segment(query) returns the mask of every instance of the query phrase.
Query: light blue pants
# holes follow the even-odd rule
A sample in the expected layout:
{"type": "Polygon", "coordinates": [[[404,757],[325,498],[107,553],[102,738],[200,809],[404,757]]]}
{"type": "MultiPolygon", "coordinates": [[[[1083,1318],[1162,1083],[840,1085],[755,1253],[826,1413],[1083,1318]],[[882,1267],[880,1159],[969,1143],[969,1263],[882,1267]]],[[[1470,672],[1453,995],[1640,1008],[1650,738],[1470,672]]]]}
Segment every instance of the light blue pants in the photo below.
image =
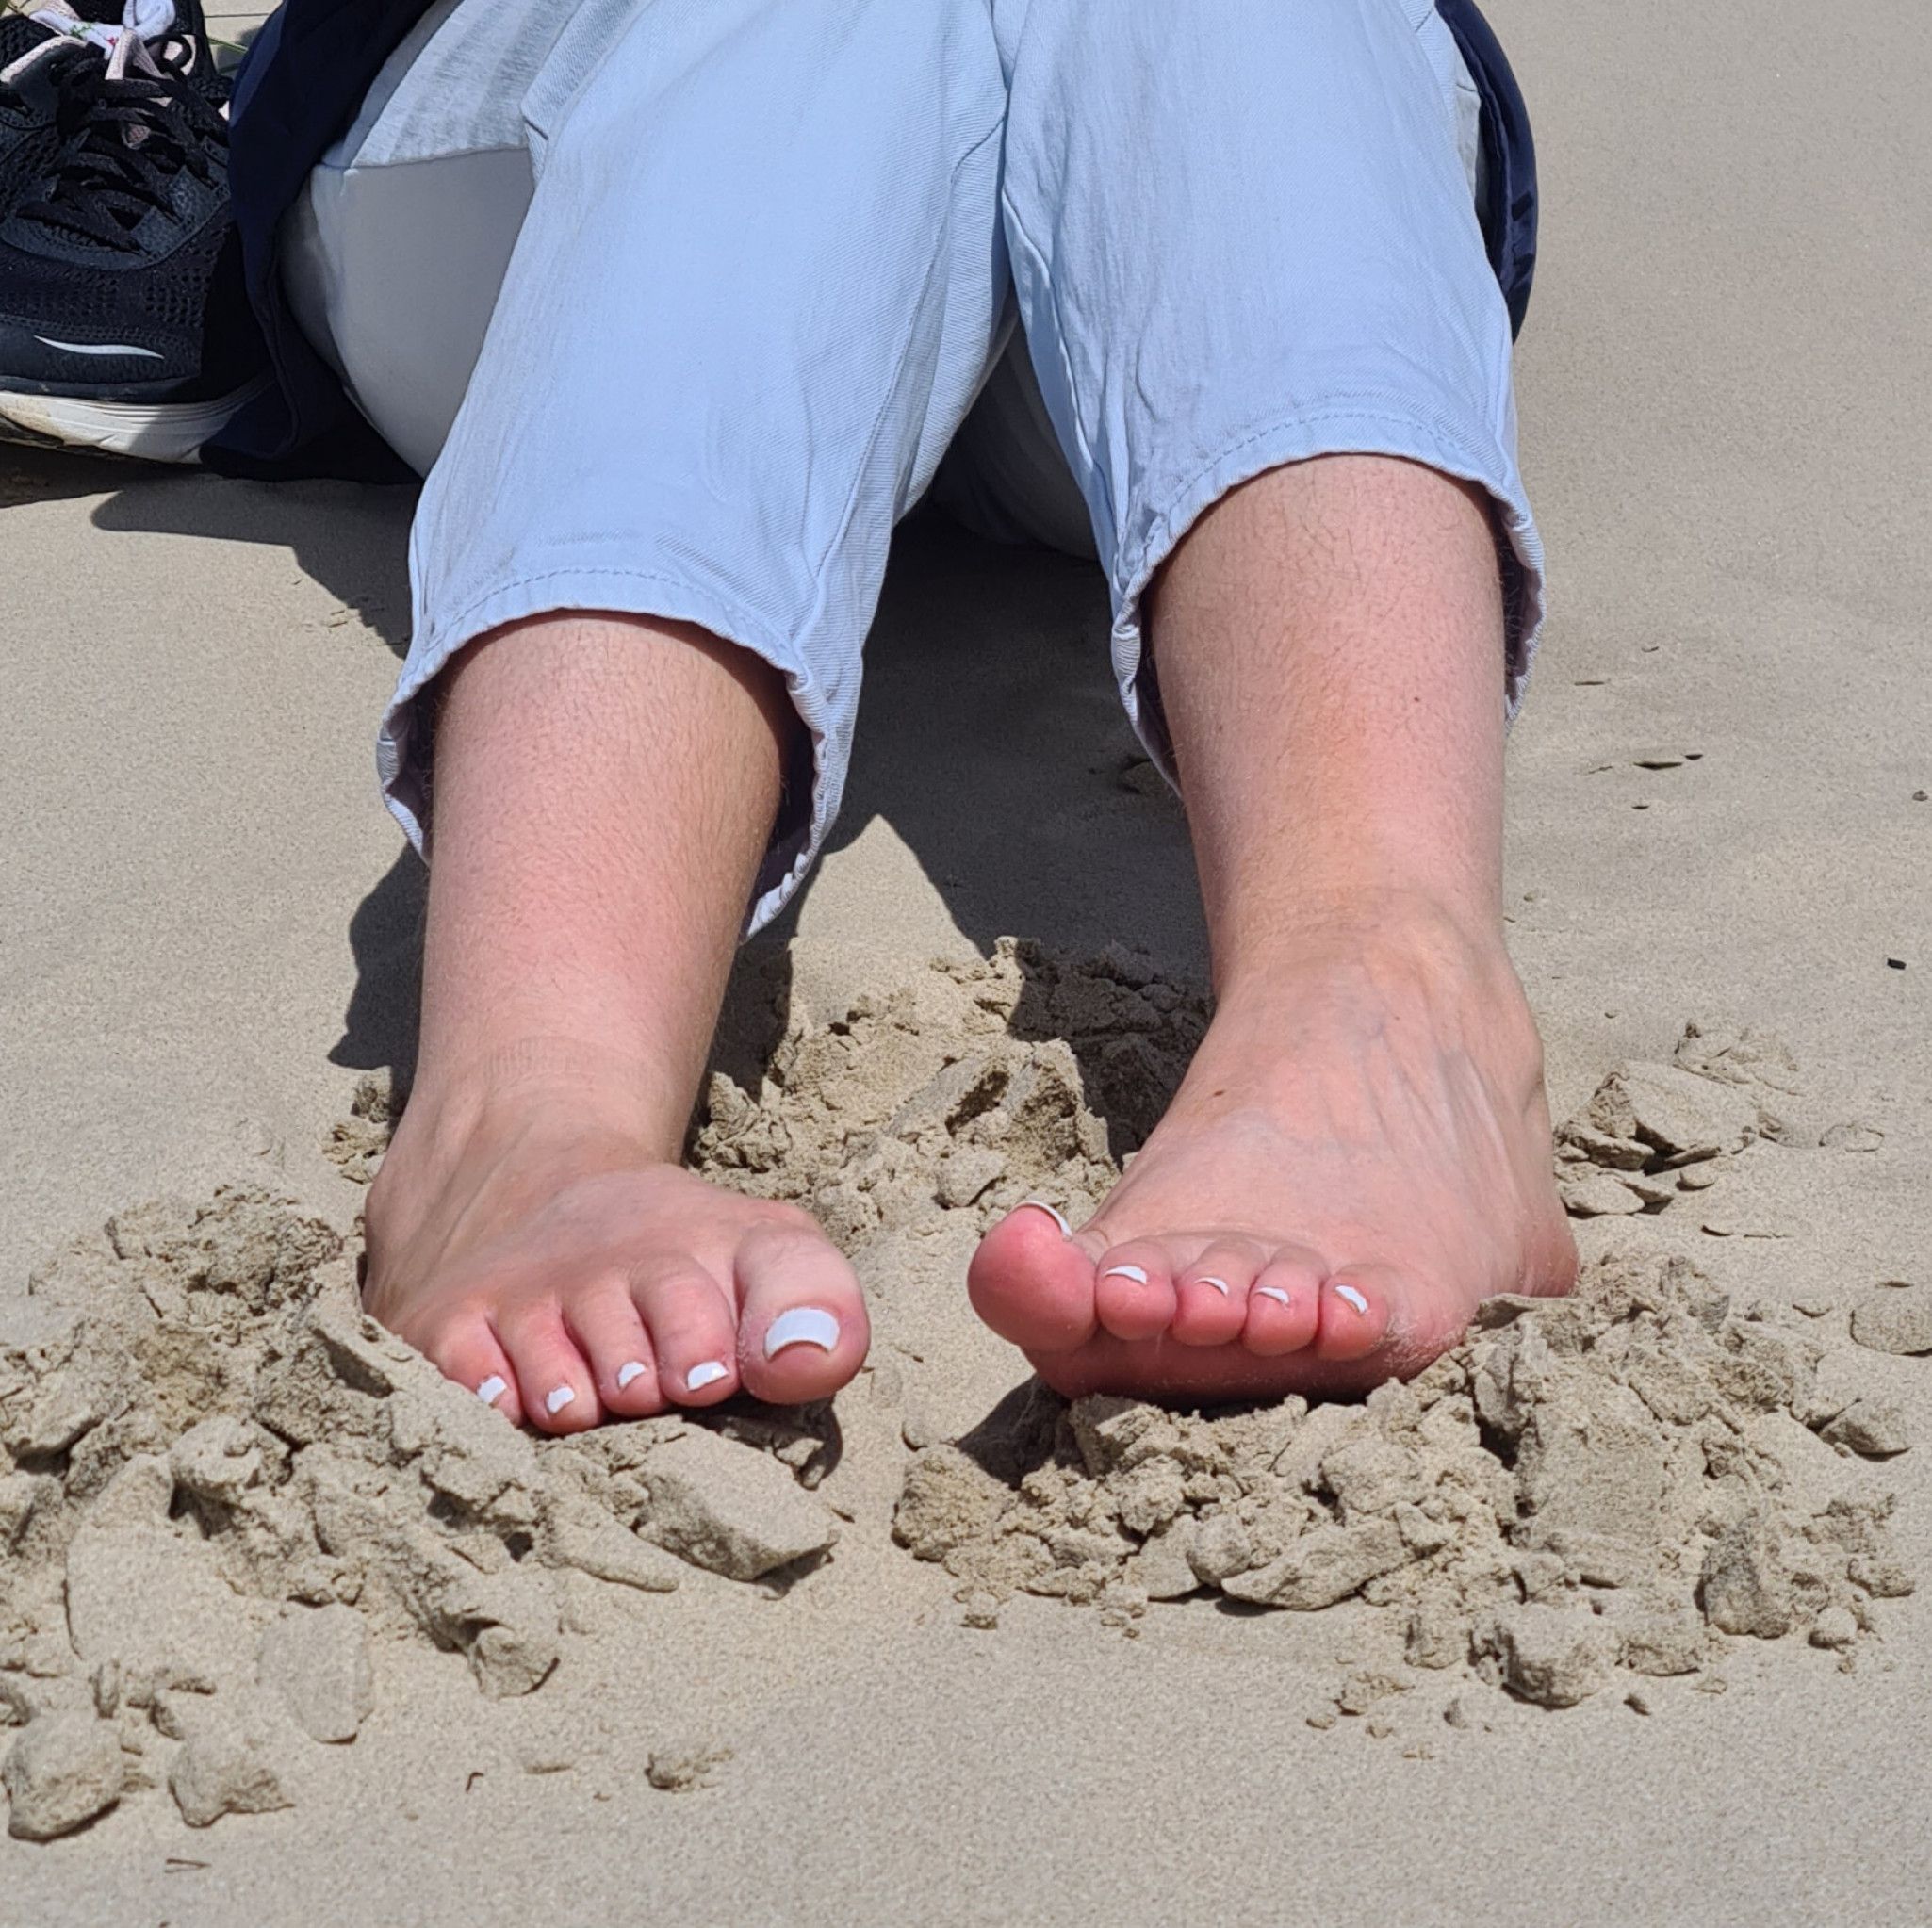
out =
{"type": "Polygon", "coordinates": [[[863,649],[894,524],[941,476],[940,497],[982,525],[1072,544],[1089,538],[1112,590],[1112,660],[1126,711],[1163,768],[1168,747],[1144,659],[1141,601],[1150,579],[1197,517],[1231,487],[1277,465],[1340,450],[1404,456],[1483,486],[1495,501],[1508,611],[1498,697],[1514,708],[1541,617],[1541,551],[1516,467],[1508,323],[1472,209],[1473,94],[1431,0],[582,0],[506,45],[491,0],[446,0],[386,72],[360,123],[318,170],[283,248],[295,309],[379,430],[429,474],[412,538],[415,637],[379,748],[385,793],[413,837],[425,834],[431,745],[418,696],[468,641],[515,619],[567,609],[684,618],[760,655],[782,673],[815,749],[812,792],[778,828],[750,918],[772,918],[807,873],[839,809],[858,707],[863,649]]]}

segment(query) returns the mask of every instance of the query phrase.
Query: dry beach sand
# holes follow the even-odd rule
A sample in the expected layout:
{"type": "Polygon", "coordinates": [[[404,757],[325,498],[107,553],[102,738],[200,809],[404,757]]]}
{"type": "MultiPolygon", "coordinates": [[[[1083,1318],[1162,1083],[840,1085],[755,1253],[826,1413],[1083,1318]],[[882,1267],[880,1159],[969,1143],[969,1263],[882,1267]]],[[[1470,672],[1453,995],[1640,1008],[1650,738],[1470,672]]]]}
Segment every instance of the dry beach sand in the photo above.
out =
{"type": "Polygon", "coordinates": [[[1113,711],[1097,584],[1078,567],[919,527],[902,544],[868,665],[868,715],[841,841],[798,914],[744,959],[696,1154],[727,1183],[809,1199],[858,1258],[876,1308],[873,1365],[829,1410],[620,1428],[565,1446],[523,1440],[358,1317],[352,1225],[407,1056],[418,876],[371,800],[369,737],[406,626],[401,493],[233,484],[0,453],[10,860],[0,878],[0,1753],[8,1753],[0,1918],[30,1923],[667,1919],[830,1921],[1921,1922],[1932,1915],[1925,1690],[1932,1655],[1932,683],[1925,672],[1932,358],[1920,319],[1932,27],[1890,0],[1820,33],[1799,8],[1596,12],[1497,2],[1544,141],[1547,252],[1521,365],[1526,462],[1555,562],[1556,615],[1513,752],[1511,939],[1545,1031],[1586,1288],[1563,1308],[1495,1303],[1463,1348],[1407,1391],[1201,1420],[1042,1396],[965,1307],[964,1259],[987,1217],[1032,1189],[1076,1207],[1130,1154],[1202,1019],[1184,830],[1113,711]]]}

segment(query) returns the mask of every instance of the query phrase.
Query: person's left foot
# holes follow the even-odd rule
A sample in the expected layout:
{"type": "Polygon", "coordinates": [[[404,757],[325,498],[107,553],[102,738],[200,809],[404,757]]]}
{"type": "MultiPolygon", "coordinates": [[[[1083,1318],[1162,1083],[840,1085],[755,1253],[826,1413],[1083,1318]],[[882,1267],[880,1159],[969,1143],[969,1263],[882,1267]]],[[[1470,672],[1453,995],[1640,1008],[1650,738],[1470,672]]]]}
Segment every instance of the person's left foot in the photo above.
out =
{"type": "Polygon", "coordinates": [[[1500,1292],[1561,1295],[1574,1284],[1578,1259],[1554,1184],[1539,1038],[1501,942],[1469,939],[1449,923],[1402,922],[1305,934],[1255,980],[1225,988],[1212,1026],[1167,1115],[1092,1220],[1070,1231],[1047,1206],[1021,1206],[987,1234],[969,1271],[972,1302],[991,1329],[1021,1348],[1044,1381],[1070,1397],[1101,1391],[1187,1400],[1356,1391],[1420,1369],[1461,1337],[1479,1300],[1500,1292]]]}

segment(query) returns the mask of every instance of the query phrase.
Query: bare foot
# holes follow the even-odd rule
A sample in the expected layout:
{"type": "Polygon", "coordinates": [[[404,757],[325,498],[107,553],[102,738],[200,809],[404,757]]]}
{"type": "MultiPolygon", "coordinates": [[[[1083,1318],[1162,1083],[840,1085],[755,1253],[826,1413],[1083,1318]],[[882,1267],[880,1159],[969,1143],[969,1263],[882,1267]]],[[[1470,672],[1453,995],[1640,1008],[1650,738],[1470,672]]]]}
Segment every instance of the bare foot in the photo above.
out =
{"type": "Polygon", "coordinates": [[[1418,1370],[1461,1336],[1479,1299],[1501,1292],[1561,1295],[1574,1284],[1577,1256],[1554,1185],[1540,1039],[1502,944],[1411,913],[1399,922],[1306,931],[1282,946],[1266,972],[1222,989],[1214,1022],[1166,1117],[1094,1218],[1070,1234],[1048,1208],[1020,1207],[988,1234],[970,1269],[972,1301],[991,1328],[1022,1348],[1042,1379],[1068,1397],[1101,1391],[1205,1399],[1359,1389],[1418,1370]]]}
{"type": "Polygon", "coordinates": [[[680,1407],[711,1406],[741,1389],[776,1404],[827,1397],[853,1376],[865,1356],[870,1332],[859,1283],[843,1258],[803,1211],[719,1190],[680,1168],[630,1117],[623,1099],[582,1080],[456,1103],[413,1100],[372,1189],[368,1211],[368,1310],[507,1416],[557,1434],[680,1407]]]}

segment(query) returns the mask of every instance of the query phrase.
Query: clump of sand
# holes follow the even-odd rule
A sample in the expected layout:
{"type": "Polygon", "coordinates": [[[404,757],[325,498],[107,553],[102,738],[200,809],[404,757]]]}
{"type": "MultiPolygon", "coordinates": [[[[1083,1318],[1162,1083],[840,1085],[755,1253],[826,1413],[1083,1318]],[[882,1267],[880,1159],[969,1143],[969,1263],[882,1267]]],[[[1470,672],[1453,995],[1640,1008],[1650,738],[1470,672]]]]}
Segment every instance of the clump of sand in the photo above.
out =
{"type": "MultiPolygon", "coordinates": [[[[1635,1255],[1596,1264],[1572,1301],[1491,1300],[1467,1341],[1418,1378],[1356,1403],[1282,1403],[1203,1416],[1112,1398],[1066,1404],[1030,1381],[1009,1394],[1018,1362],[960,1309],[964,1255],[988,1219],[1030,1197],[1087,1215],[1152,1128],[1206,1026],[1205,999],[1124,950],[1075,960],[1005,939],[990,960],[939,964],[822,1025],[796,1012],[755,1087],[714,1075],[691,1162],[721,1184],[806,1203],[850,1252],[875,1303],[875,1365],[830,1411],[658,1419],[548,1441],[516,1430],[361,1313],[352,1239],[258,1190],[135,1207],[43,1266],[29,1289],[75,1316],[58,1339],[0,1352],[0,1727],[16,1728],[0,1767],[14,1836],[48,1839],[163,1785],[189,1824],[294,1804],[314,1749],[352,1745],[381,1691],[373,1643],[395,1641],[460,1657],[486,1696],[540,1694],[594,1593],[641,1603],[703,1569],[734,1582],[782,1581],[827,1556],[843,1518],[892,1558],[887,1535],[950,1574],[968,1627],[994,1627],[1016,1591],[1097,1605],[1100,1622],[1137,1633],[1152,1602],[1194,1594],[1348,1622],[1360,1662],[1311,1719],[1367,1712],[1402,1687],[1471,1677],[1544,1707],[1570,1706],[1645,1675],[1713,1675],[1727,1644],[1826,1649],[1846,1667],[1882,1630],[1878,1602],[1908,1591],[1869,1465],[1911,1446],[1907,1414],[1859,1388],[1860,1362],[1932,1349],[1922,1288],[1876,1287],[1840,1337],[1788,1308],[1736,1304],[1684,1262],[1635,1255]]],[[[1793,1127],[1766,1104],[1791,1080],[1774,1044],[1689,1033],[1672,1067],[1619,1067],[1564,1140],[1564,1169],[1671,1187],[1793,1127]]],[[[398,1105],[371,1081],[331,1142],[349,1176],[376,1168],[398,1105]]],[[[652,1758],[654,1787],[702,1788],[722,1756],[707,1739],[652,1758]]],[[[1459,1699],[1451,1724],[1483,1721],[1459,1699]]]]}
{"type": "Polygon", "coordinates": [[[1468,1339],[1409,1383],[1384,1385],[1361,1404],[1304,1402],[1191,1415],[1113,1397],[1063,1403],[1037,1391],[961,1442],[926,1447],[910,1462],[894,1528],[901,1544],[954,1575],[970,1619],[985,1626],[1015,1590],[1092,1604],[1129,1627],[1150,1603],[1206,1591],[1254,1606],[1312,1612],[1358,1597],[1383,1613],[1393,1692],[1416,1670],[1464,1672],[1545,1707],[1572,1707],[1628,1676],[1698,1674],[1737,1636],[1850,1650],[1878,1627],[1874,1603],[1913,1590],[1887,1538],[1890,1497],[1821,1496],[1819,1439],[1874,1456],[1906,1449],[1904,1413],[1816,1391],[1822,1343],[1761,1309],[1739,1309],[1684,1260],[1624,1257],[1597,1262],[1569,1300],[1487,1300],[1468,1339]]]}
{"type": "Polygon", "coordinates": [[[1088,1216],[1120,1176],[1120,1163],[1151,1134],[1207,1026],[1205,997],[1159,975],[1146,956],[1117,947],[1094,958],[1066,958],[1026,940],[1000,939],[990,961],[939,962],[908,985],[857,1000],[843,1017],[823,1026],[794,1017],[755,1093],[715,1073],[692,1156],[699,1169],[745,1192],[802,1201],[848,1250],[860,1251],[877,1232],[930,1227],[948,1210],[988,1219],[1032,1197],[1044,1197],[1075,1217],[1088,1216]]]}
{"type": "MultiPolygon", "coordinates": [[[[1572,1705],[1631,1675],[1705,1674],[1733,1639],[1805,1642],[1849,1656],[1878,1626],[1872,1602],[1911,1590],[1888,1541],[1889,1496],[1835,1490],[1849,1461],[1892,1457],[1911,1444],[1907,1415],[1890,1400],[1823,1389],[1857,1383],[1859,1352],[1788,1306],[1738,1305],[1683,1260],[1633,1255],[1598,1262],[1570,1301],[1491,1300],[1469,1339],[1409,1385],[1387,1385],[1363,1404],[1285,1402],[1210,1417],[1106,1397],[1068,1404],[1032,1384],[963,1438],[933,1442],[918,1428],[894,1522],[900,1543],[954,1576],[968,1625],[990,1626],[1016,1590],[1092,1604],[1130,1632],[1150,1603],[1204,1592],[1258,1607],[1316,1611],[1358,1599],[1383,1610],[1390,1677],[1461,1670],[1544,1706],[1572,1705]],[[1843,1370],[1819,1377],[1828,1348],[1843,1370]]],[[[951,1224],[977,1225],[1030,1197],[1087,1214],[1154,1124],[1206,1024],[1205,1001],[1124,950],[1075,960],[1007,939],[987,962],[944,965],[822,1027],[794,1020],[756,1094],[715,1077],[695,1159],[725,1183],[806,1202],[847,1247],[868,1281],[909,1265],[951,1224]]],[[[1862,1139],[1809,1119],[1789,1053],[1774,1037],[1690,1026],[1669,1064],[1622,1064],[1559,1135],[1559,1181],[1579,1216],[1651,1211],[1722,1176],[1753,1141],[1862,1150],[1862,1139]],[[1598,1178],[1618,1196],[1593,1212],[1579,1190],[1598,1178]]],[[[1865,1324],[1917,1337],[1908,1294],[1894,1294],[1865,1324]]]]}
{"type": "MultiPolygon", "coordinates": [[[[1712,1029],[1687,1023],[1668,1063],[1631,1062],[1613,1067],[1583,1107],[1555,1134],[1559,1190],[1568,1213],[1579,1217],[1652,1214],[1709,1191],[1728,1174],[1738,1154],[1757,1140],[1790,1148],[1871,1152],[1883,1144],[1884,1133],[1859,1119],[1820,1118],[1806,1100],[1795,1061],[1781,1038],[1753,1027],[1712,1029]]],[[[1737,1219],[1699,1199],[1704,1231],[1714,1235],[1781,1235],[1786,1228],[1760,1217],[1737,1219]]]]}
{"type": "Polygon", "coordinates": [[[746,1582],[798,1567],[830,1548],[838,1523],[811,1492],[825,1446],[810,1418],[737,1417],[712,1430],[671,1418],[607,1428],[571,1442],[519,1432],[362,1314],[344,1241],[327,1226],[262,1193],[232,1191],[196,1208],[162,1201],[123,1213],[36,1275],[36,1293],[85,1310],[58,1340],[0,1355],[0,1725],[23,1726],[4,1765],[12,1833],[43,1839],[83,1824],[128,1794],[165,1781],[190,1824],[291,1804],[304,1747],[352,1742],[373,1703],[370,1639],[404,1638],[463,1655],[485,1695],[529,1695],[550,1678],[570,1617],[572,1580],[651,1593],[672,1590],[693,1564],[746,1582]]]}

